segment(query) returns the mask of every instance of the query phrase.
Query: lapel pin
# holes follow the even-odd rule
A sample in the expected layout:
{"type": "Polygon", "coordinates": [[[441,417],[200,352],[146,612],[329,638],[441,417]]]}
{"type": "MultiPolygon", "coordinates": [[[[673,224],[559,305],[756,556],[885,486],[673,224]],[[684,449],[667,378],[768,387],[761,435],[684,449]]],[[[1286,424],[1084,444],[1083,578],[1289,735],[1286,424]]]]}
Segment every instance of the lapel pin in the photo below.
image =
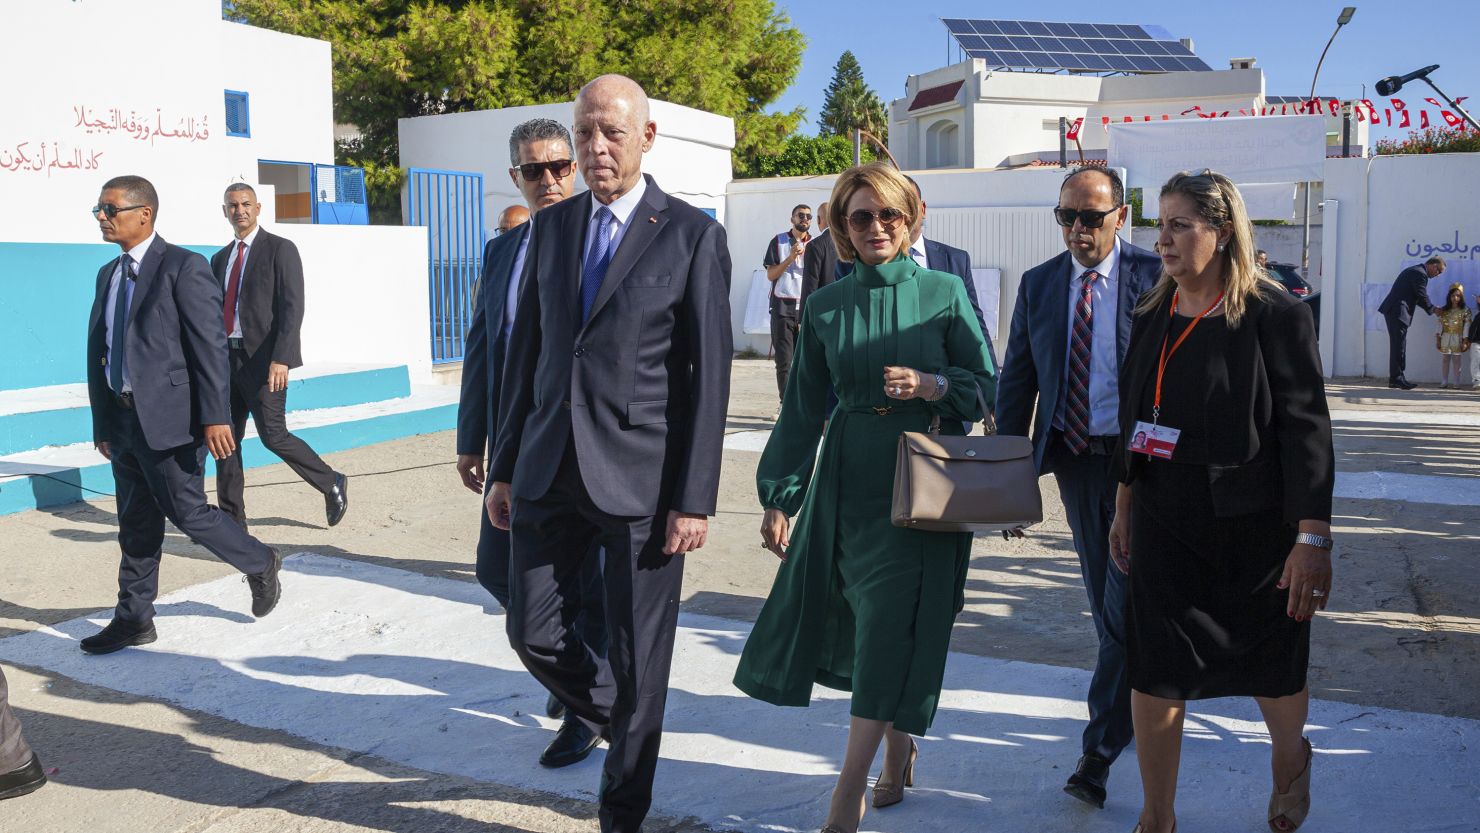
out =
{"type": "Polygon", "coordinates": [[[648,219],[649,224],[650,223],[655,224],[657,223],[657,218],[652,216],[651,215],[648,219]]]}

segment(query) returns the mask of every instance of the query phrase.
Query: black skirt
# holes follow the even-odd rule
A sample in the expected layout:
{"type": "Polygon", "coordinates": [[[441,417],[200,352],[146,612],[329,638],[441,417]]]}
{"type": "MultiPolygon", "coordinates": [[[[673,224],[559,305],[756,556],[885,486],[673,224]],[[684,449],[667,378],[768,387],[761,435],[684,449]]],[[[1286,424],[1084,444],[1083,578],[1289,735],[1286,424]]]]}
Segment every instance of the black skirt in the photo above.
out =
{"type": "Polygon", "coordinates": [[[1160,698],[1190,700],[1230,696],[1282,697],[1298,693],[1305,687],[1309,655],[1310,621],[1298,622],[1286,614],[1288,591],[1275,589],[1298,530],[1285,523],[1278,508],[1236,517],[1215,517],[1207,467],[1150,460],[1133,486],[1128,660],[1131,688],[1160,698]]]}

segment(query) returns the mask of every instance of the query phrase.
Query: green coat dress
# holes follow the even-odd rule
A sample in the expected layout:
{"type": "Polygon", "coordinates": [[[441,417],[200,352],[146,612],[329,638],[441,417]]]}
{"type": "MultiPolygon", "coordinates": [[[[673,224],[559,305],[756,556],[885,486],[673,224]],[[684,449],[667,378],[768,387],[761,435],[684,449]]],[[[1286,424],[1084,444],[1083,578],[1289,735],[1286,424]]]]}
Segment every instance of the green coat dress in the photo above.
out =
{"type": "Polygon", "coordinates": [[[928,729],[937,707],[954,619],[961,608],[972,535],[897,528],[890,521],[897,442],[902,431],[928,431],[933,414],[941,417],[942,433],[962,434],[962,422],[981,419],[976,387],[989,403],[995,395],[995,371],[961,279],[926,269],[904,257],[878,267],[858,263],[850,276],[819,289],[807,299],[781,414],[759,464],[757,484],[761,504],[797,517],[788,554],[742,654],[734,683],[749,696],[779,705],[808,706],[814,683],[852,692],[852,715],[891,723],[897,729],[919,735],[928,729]],[[949,378],[948,394],[937,402],[889,400],[883,392],[884,367],[903,366],[949,378]],[[828,413],[829,387],[839,396],[836,412],[828,413]]]}

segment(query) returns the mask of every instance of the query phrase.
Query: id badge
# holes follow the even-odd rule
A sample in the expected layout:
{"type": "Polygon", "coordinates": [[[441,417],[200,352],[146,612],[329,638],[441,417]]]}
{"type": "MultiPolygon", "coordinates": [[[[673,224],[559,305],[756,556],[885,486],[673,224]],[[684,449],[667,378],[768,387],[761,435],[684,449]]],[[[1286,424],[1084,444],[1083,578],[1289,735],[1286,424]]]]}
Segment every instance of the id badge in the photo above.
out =
{"type": "Polygon", "coordinates": [[[1171,459],[1180,435],[1180,430],[1154,424],[1138,421],[1135,426],[1129,447],[1130,451],[1161,459],[1171,459]]]}

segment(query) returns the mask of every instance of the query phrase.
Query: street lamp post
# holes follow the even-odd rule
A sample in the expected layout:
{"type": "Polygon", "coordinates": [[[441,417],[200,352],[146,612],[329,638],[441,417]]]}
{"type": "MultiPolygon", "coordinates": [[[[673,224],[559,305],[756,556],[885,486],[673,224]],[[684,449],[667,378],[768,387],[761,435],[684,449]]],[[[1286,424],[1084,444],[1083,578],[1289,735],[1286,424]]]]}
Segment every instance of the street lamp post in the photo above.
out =
{"type": "MultiPolygon", "coordinates": [[[[1302,261],[1301,265],[1303,276],[1309,281],[1309,241],[1310,235],[1311,181],[1306,181],[1304,186],[1303,230],[1302,239],[1302,261]]],[[[1314,72],[1308,101],[1314,101],[1315,91],[1320,69],[1326,55],[1334,39],[1344,25],[1350,22],[1357,7],[1344,7],[1337,18],[1336,27],[1321,54],[1314,72]]]]}

